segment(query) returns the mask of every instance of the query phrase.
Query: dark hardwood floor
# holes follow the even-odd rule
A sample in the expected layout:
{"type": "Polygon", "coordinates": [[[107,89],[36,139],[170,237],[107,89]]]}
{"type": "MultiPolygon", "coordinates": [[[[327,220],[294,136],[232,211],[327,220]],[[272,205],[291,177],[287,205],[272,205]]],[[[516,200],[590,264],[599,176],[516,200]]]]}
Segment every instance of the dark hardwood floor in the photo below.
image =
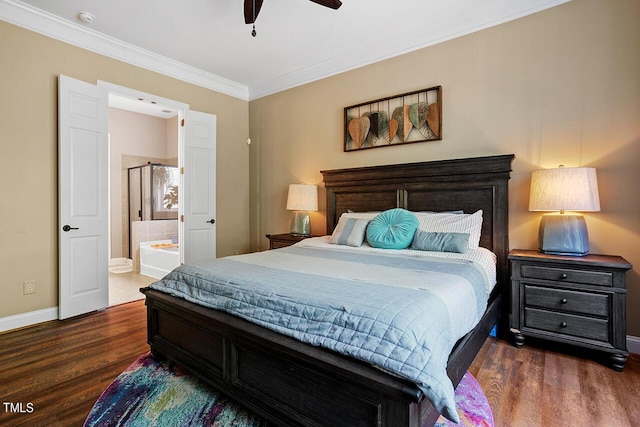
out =
{"type": "MultiPolygon", "coordinates": [[[[149,350],[146,341],[146,315],[143,301],[138,301],[62,322],[55,321],[0,335],[0,425],[24,426],[81,426],[93,404],[114,378],[140,355],[149,350]]],[[[506,341],[489,338],[469,369],[483,387],[493,410],[496,426],[640,426],[640,356],[630,357],[623,373],[618,373],[601,364],[593,355],[567,348],[557,352],[544,347],[544,343],[526,343],[523,349],[516,349],[506,341]]]]}
{"type": "Polygon", "coordinates": [[[592,426],[615,427],[640,426],[640,355],[631,355],[622,373],[614,371],[606,366],[607,357],[602,354],[570,346],[559,347],[559,344],[528,339],[523,348],[517,349],[508,342],[490,337],[474,360],[469,370],[477,379],[485,393],[493,411],[496,426],[544,426],[581,427],[592,426]]]}
{"type": "Polygon", "coordinates": [[[64,321],[55,321],[0,335],[0,399],[4,403],[0,410],[0,425],[24,426],[82,426],[84,419],[99,396],[115,377],[134,361],[137,356],[149,350],[146,340],[146,314],[143,300],[110,308],[99,312],[64,321]],[[18,404],[22,404],[23,413],[7,411],[6,403],[18,404]],[[32,403],[32,413],[28,412],[27,403],[32,403]]]}

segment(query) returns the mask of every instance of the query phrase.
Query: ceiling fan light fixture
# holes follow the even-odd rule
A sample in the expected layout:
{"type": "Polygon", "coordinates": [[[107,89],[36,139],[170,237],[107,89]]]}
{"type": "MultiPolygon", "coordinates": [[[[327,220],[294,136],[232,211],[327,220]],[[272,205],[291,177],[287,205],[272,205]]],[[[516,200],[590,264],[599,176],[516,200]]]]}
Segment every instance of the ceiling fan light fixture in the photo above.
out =
{"type": "Polygon", "coordinates": [[[253,0],[252,13],[252,20],[253,26],[252,31],[251,33],[252,37],[256,37],[257,34],[255,28],[256,11],[256,7],[255,0],[253,0]]]}
{"type": "MultiPolygon", "coordinates": [[[[256,37],[255,22],[258,16],[262,6],[264,0],[244,0],[244,14],[245,24],[254,24],[251,32],[252,37],[256,37]]],[[[336,10],[343,4],[340,0],[310,0],[313,2],[322,6],[336,10]]]]}

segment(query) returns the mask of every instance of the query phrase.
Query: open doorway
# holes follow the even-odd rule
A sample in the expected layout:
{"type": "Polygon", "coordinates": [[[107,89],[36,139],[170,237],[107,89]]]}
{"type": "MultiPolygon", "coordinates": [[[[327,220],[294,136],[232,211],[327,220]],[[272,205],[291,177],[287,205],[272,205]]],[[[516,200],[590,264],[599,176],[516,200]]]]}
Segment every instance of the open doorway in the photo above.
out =
{"type": "Polygon", "coordinates": [[[190,110],[189,105],[100,81],[95,85],[63,75],[59,75],[58,142],[59,299],[58,316],[61,320],[104,308],[109,305],[109,262],[112,248],[109,218],[110,204],[109,177],[108,108],[108,95],[112,93],[153,105],[163,105],[178,111],[178,153],[180,172],[179,222],[178,227],[180,264],[216,259],[216,138],[217,120],[216,115],[190,110]]]}
{"type": "Polygon", "coordinates": [[[180,263],[180,255],[178,213],[179,181],[178,163],[179,141],[179,117],[177,109],[138,99],[110,93],[108,110],[110,175],[109,180],[109,305],[116,305],[144,298],[138,290],[161,277],[180,263]]]}

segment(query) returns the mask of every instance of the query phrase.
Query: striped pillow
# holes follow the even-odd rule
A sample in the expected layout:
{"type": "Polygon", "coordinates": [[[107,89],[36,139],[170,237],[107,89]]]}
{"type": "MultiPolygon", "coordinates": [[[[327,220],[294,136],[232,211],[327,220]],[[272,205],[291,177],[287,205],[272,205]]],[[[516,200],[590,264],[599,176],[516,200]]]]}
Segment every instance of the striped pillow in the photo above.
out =
{"type": "Polygon", "coordinates": [[[418,230],[427,232],[456,233],[465,233],[470,235],[469,240],[469,249],[475,249],[479,247],[480,238],[482,226],[482,210],[479,210],[472,214],[432,214],[415,212],[419,222],[418,230]]]}
{"type": "Polygon", "coordinates": [[[364,240],[367,227],[370,221],[369,219],[361,218],[354,218],[347,215],[342,215],[330,239],[330,243],[335,244],[352,246],[357,247],[361,246],[364,240]]]}
{"type": "Polygon", "coordinates": [[[354,212],[349,210],[349,211],[342,214],[341,217],[350,218],[366,219],[371,220],[383,211],[371,212],[354,212]]]}

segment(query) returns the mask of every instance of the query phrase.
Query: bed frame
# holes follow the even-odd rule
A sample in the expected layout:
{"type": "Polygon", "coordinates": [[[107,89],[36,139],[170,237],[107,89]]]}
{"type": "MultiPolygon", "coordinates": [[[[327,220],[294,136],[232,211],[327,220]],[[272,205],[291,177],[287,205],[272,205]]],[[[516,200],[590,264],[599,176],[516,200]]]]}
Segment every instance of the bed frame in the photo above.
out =
{"type": "MultiPolygon", "coordinates": [[[[285,426],[432,426],[439,415],[414,384],[383,372],[363,362],[295,340],[228,314],[208,308],[148,288],[143,290],[146,296],[148,323],[148,342],[154,355],[164,357],[185,367],[200,378],[274,424],[285,426]]],[[[348,211],[378,211],[400,206],[415,211],[441,211],[462,209],[468,214],[483,209],[481,245],[496,252],[498,281],[487,310],[477,327],[457,343],[449,358],[447,372],[456,386],[501,315],[501,300],[507,299],[508,269],[508,183],[513,155],[487,157],[322,171],[326,190],[327,231],[333,230],[341,213],[348,211]]]]}

